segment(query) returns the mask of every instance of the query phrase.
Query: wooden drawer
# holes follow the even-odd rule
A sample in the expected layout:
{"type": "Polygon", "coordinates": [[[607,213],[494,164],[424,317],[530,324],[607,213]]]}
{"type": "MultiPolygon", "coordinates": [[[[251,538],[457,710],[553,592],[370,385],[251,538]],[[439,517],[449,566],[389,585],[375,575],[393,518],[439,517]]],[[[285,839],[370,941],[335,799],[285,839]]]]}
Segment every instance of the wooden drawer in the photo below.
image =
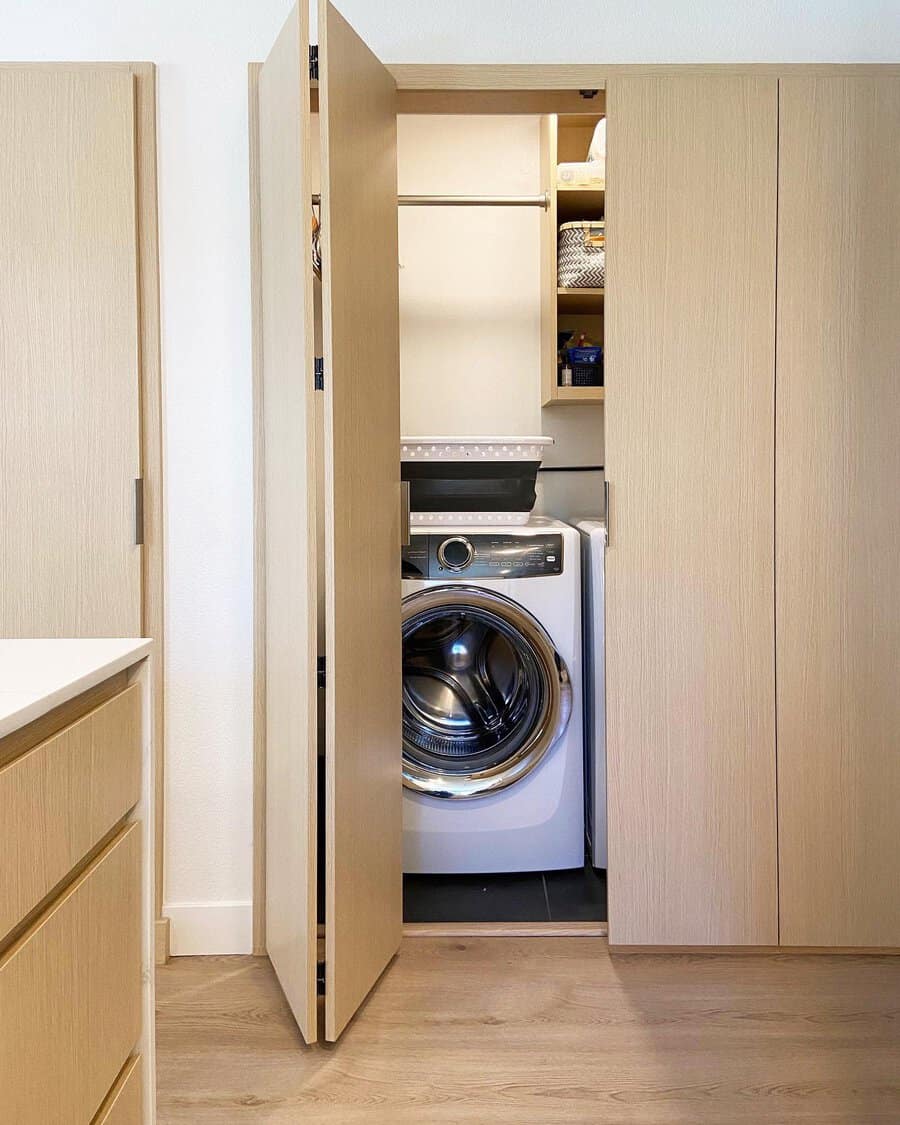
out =
{"type": "Polygon", "coordinates": [[[117,1079],[115,1084],[105,1100],[92,1125],[142,1125],[142,1062],[139,1054],[130,1058],[117,1079]]]}
{"type": "Polygon", "coordinates": [[[141,687],[136,683],[69,726],[0,768],[0,940],[51,892],[98,842],[102,840],[138,801],[141,787],[141,687]]]}
{"type": "Polygon", "coordinates": [[[0,959],[0,1119],[18,1125],[89,1125],[139,1040],[142,1021],[141,905],[141,824],[135,821],[124,828],[55,904],[0,959]]]}

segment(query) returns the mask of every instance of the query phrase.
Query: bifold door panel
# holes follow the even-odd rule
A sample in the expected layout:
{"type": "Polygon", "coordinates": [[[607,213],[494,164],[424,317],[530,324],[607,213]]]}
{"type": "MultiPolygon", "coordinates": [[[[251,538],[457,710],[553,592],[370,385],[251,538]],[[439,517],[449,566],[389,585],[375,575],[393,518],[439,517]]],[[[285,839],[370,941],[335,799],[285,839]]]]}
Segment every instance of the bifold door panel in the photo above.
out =
{"type": "Polygon", "coordinates": [[[779,834],[782,945],[900,946],[900,831],[900,505],[897,498],[900,460],[900,79],[893,77],[792,77],[781,81],[780,123],[776,491],[779,834]]]}
{"type": "Polygon", "coordinates": [[[321,325],[316,326],[310,240],[312,207],[307,13],[303,5],[292,15],[260,73],[260,229],[265,441],[267,646],[267,945],[269,954],[307,1043],[317,1039],[317,881],[324,881],[325,1039],[336,1039],[397,950],[401,931],[401,778],[399,360],[395,86],[389,74],[337,12],[325,2],[319,9],[319,114],[321,149],[321,325]],[[325,757],[317,756],[317,633],[324,637],[325,757]],[[314,341],[318,332],[324,347],[323,377],[314,389],[314,341]],[[316,855],[317,815],[324,815],[324,854],[316,855]],[[317,575],[317,536],[324,532],[324,575],[317,575]],[[325,808],[317,809],[317,774],[324,769],[325,808]]]}
{"type": "Polygon", "coordinates": [[[396,94],[393,78],[330,4],[319,6],[319,105],[322,142],[323,318],[325,363],[326,695],[326,1039],[336,1039],[399,946],[402,924],[401,823],[401,746],[399,320],[397,225],[396,94]]]}
{"type": "Polygon", "coordinates": [[[317,811],[315,417],[313,398],[313,273],[310,254],[310,134],[307,7],[302,3],[291,15],[259,74],[259,154],[263,396],[265,442],[266,716],[267,779],[266,786],[266,929],[268,954],[306,1042],[317,1039],[316,977],[317,811]]]}
{"type": "Polygon", "coordinates": [[[615,78],[608,83],[606,366],[606,467],[611,493],[610,545],[607,551],[607,679],[610,939],[613,944],[778,944],[774,717],[773,460],[777,79],[729,76],[615,78]]]}

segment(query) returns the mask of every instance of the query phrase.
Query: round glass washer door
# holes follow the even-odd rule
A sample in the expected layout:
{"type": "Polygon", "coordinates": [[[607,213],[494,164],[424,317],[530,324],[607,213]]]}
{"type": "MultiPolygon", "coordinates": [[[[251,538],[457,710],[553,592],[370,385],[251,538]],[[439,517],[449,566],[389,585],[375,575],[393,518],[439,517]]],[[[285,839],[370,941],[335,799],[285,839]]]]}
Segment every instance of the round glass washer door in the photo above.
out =
{"type": "Polygon", "coordinates": [[[572,693],[567,669],[544,628],[522,607],[510,599],[485,588],[457,585],[428,588],[406,598],[403,603],[403,781],[408,788],[434,796],[452,799],[476,798],[508,787],[532,771],[565,731],[571,713],[572,693]]]}

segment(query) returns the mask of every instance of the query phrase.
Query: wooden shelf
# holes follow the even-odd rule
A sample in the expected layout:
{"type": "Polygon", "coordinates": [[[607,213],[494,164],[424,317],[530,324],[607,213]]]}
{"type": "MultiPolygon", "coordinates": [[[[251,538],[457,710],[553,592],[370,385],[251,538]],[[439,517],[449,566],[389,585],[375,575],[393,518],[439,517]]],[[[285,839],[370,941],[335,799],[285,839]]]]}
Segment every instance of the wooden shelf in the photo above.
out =
{"type": "Polygon", "coordinates": [[[556,404],[596,403],[604,400],[605,388],[593,386],[583,387],[565,387],[557,386],[553,388],[552,397],[543,405],[548,406],[556,404]]]}
{"type": "Polygon", "coordinates": [[[605,186],[565,186],[559,185],[556,187],[557,219],[558,223],[583,219],[598,219],[603,217],[605,205],[605,186]]]}
{"type": "Polygon", "coordinates": [[[557,308],[559,314],[586,313],[599,314],[602,310],[605,292],[603,288],[557,288],[557,308]]]}

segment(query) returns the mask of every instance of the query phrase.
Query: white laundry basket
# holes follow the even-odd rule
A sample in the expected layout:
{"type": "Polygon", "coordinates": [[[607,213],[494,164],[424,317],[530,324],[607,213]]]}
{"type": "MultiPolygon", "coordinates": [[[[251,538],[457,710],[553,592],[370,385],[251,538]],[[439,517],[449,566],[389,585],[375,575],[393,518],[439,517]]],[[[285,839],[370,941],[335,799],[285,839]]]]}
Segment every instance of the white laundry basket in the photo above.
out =
{"type": "Polygon", "coordinates": [[[554,439],[546,437],[425,437],[401,437],[401,476],[410,486],[411,521],[418,525],[519,525],[527,523],[535,502],[536,475],[545,449],[554,439]]]}

